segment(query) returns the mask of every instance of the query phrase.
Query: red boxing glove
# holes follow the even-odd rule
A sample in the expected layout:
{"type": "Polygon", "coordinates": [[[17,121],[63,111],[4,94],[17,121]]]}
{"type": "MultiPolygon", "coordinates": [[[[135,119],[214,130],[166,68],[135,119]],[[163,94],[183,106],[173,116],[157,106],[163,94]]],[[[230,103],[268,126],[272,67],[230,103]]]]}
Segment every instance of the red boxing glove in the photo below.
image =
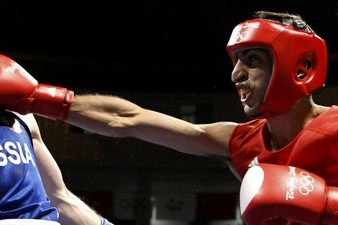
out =
{"type": "Polygon", "coordinates": [[[277,217],[281,217],[288,220],[305,224],[330,224],[334,225],[338,224],[338,188],[326,186],[324,179],[308,171],[290,166],[273,165],[265,164],[260,164],[249,169],[242,182],[240,193],[240,205],[242,217],[244,221],[247,225],[262,225],[267,221],[277,217]]]}
{"type": "Polygon", "coordinates": [[[55,120],[65,120],[68,115],[69,109],[73,101],[74,93],[66,88],[51,86],[38,83],[32,76],[13,60],[3,55],[0,55],[0,107],[21,113],[21,114],[34,113],[55,120]]]}

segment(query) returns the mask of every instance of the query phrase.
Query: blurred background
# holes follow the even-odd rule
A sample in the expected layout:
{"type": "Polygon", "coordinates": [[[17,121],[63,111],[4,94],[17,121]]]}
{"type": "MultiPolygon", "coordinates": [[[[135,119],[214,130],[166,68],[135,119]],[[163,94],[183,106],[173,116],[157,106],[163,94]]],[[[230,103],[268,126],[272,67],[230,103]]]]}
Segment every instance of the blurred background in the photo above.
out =
{"type": "MultiPolygon", "coordinates": [[[[66,1],[30,1],[4,0],[0,3],[0,53],[10,56],[20,64],[41,83],[64,86],[78,93],[96,93],[122,96],[144,107],[153,109],[194,123],[209,123],[219,121],[230,121],[243,122],[248,120],[243,114],[233,86],[230,81],[232,65],[225,51],[225,47],[233,27],[238,23],[249,18],[256,10],[267,10],[300,14],[320,36],[327,41],[329,57],[327,88],[315,96],[318,103],[329,105],[336,103],[337,96],[335,88],[338,84],[338,2],[313,0],[273,1],[264,0],[258,1],[199,0],[189,1],[164,0],[66,1]]],[[[101,136],[61,123],[38,118],[43,137],[62,170],[67,186],[101,214],[118,225],[195,225],[242,224],[238,210],[238,193],[240,184],[222,160],[186,155],[164,148],[133,139],[115,139],[101,136]]]]}

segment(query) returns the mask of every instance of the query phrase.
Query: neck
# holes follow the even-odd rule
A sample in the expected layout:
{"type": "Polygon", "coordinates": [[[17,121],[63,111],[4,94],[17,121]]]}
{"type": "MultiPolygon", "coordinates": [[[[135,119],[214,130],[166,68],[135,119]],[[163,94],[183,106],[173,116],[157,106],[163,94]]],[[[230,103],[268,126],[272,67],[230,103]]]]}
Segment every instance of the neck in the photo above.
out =
{"type": "Polygon", "coordinates": [[[280,149],[284,147],[292,141],[311,121],[324,111],[324,107],[319,106],[314,104],[310,96],[305,96],[297,101],[287,112],[281,115],[267,119],[267,134],[266,145],[268,149],[273,150],[271,151],[280,149]]]}

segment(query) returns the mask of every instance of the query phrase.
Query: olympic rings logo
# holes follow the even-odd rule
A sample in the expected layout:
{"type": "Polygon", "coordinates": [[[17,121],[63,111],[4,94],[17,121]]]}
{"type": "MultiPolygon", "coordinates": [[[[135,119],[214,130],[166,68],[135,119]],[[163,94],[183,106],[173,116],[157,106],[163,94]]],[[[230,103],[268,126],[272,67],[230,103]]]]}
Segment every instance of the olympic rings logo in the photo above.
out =
{"type": "Polygon", "coordinates": [[[236,38],[235,42],[238,43],[246,39],[248,35],[248,32],[247,31],[243,31],[243,32],[240,33],[240,31],[236,36],[236,38]]]}
{"type": "Polygon", "coordinates": [[[315,180],[308,172],[302,171],[299,173],[299,177],[296,173],[296,168],[290,166],[289,169],[290,169],[289,174],[290,178],[288,182],[287,183],[286,200],[295,199],[295,191],[298,190],[298,191],[301,195],[306,196],[311,193],[314,189],[314,182],[315,180]]]}
{"type": "Polygon", "coordinates": [[[300,178],[299,182],[301,185],[298,189],[301,194],[303,195],[307,195],[313,191],[314,189],[313,182],[314,184],[314,178],[310,176],[307,172],[300,172],[300,174],[301,178],[300,178]]]}

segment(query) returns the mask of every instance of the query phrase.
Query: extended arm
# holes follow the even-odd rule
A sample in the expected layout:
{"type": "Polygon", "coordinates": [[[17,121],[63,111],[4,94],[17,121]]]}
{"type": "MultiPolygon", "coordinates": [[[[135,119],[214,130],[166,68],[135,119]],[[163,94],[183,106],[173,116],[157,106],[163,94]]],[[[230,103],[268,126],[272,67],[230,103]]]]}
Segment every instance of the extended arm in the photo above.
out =
{"type": "Polygon", "coordinates": [[[128,101],[113,96],[91,95],[77,96],[73,99],[75,93],[65,88],[40,84],[19,65],[6,56],[0,55],[0,107],[12,110],[22,114],[33,113],[57,120],[65,120],[69,123],[104,135],[116,137],[133,137],[172,148],[185,153],[200,155],[207,155],[221,157],[228,157],[228,141],[236,124],[228,122],[210,124],[208,125],[195,125],[173,117],[142,108],[128,101]]]}
{"type": "Polygon", "coordinates": [[[135,137],[153,143],[166,146],[177,150],[186,153],[198,155],[227,156],[227,144],[230,136],[233,130],[236,125],[234,123],[226,122],[203,125],[197,125],[154,111],[142,108],[126,100],[113,96],[91,95],[85,95],[81,96],[75,96],[74,101],[71,107],[67,120],[68,123],[81,127],[88,130],[108,136],[119,137],[135,137]]]}

